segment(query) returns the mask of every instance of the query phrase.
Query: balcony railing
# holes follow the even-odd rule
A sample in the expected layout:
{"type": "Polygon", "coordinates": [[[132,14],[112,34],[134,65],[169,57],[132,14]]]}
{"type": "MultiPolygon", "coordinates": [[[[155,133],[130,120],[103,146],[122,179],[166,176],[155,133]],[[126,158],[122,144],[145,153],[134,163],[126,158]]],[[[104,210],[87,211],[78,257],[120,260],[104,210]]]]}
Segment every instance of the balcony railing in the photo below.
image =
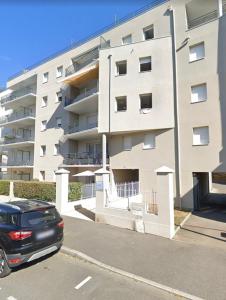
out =
{"type": "Polygon", "coordinates": [[[1,117],[0,120],[0,124],[2,124],[13,121],[22,119],[28,117],[35,117],[35,113],[33,112],[27,111],[29,112],[17,112],[13,113],[8,116],[1,117]]]}
{"type": "Polygon", "coordinates": [[[79,94],[76,98],[72,99],[67,99],[66,97],[65,102],[65,106],[67,106],[73,103],[75,103],[92,95],[96,94],[98,91],[98,86],[94,86],[96,87],[89,88],[85,88],[82,93],[79,94]]]}
{"type": "Polygon", "coordinates": [[[27,136],[29,137],[4,137],[4,138],[0,140],[0,144],[2,145],[7,144],[19,143],[24,142],[33,142],[34,140],[34,136],[29,136],[31,137],[27,136]]]}
{"type": "Polygon", "coordinates": [[[95,128],[99,125],[98,124],[96,121],[96,123],[88,124],[85,126],[69,126],[67,131],[65,132],[68,134],[80,132],[95,128]]]}
{"type": "MultiPolygon", "coordinates": [[[[84,153],[74,153],[64,154],[63,157],[64,157],[63,164],[68,165],[101,165],[102,163],[102,153],[91,154],[87,152],[82,152],[84,153]]],[[[107,164],[108,162],[108,157],[107,159],[107,164]]]]}
{"type": "Polygon", "coordinates": [[[16,160],[11,160],[9,161],[0,163],[0,166],[4,167],[5,165],[5,167],[10,166],[33,166],[34,163],[33,160],[24,160],[20,161],[16,160]]]}
{"type": "Polygon", "coordinates": [[[5,96],[1,98],[1,103],[4,104],[8,102],[12,101],[18,98],[22,97],[26,95],[33,94],[37,93],[36,92],[34,88],[26,88],[22,89],[19,90],[15,91],[14,91],[9,95],[5,96]]]}
{"type": "Polygon", "coordinates": [[[95,60],[97,60],[99,56],[99,52],[98,48],[96,48],[91,51],[83,55],[76,61],[65,70],[65,75],[66,77],[71,75],[77,72],[83,68],[88,65],[95,60]],[[78,62],[81,61],[81,63],[78,62]]]}
{"type": "Polygon", "coordinates": [[[217,18],[218,18],[218,10],[214,10],[214,11],[208,13],[192,20],[189,20],[188,18],[188,29],[190,29],[198,26],[213,20],[217,18]]]}

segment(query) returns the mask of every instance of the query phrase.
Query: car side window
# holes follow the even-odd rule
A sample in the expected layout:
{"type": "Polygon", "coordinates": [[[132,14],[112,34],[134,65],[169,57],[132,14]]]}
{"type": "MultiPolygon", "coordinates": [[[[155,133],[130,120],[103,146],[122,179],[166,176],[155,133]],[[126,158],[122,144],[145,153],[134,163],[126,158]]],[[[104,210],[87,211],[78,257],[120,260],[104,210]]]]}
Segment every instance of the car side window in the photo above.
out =
{"type": "Polygon", "coordinates": [[[0,213],[0,224],[7,224],[7,214],[5,213],[0,213]]]}

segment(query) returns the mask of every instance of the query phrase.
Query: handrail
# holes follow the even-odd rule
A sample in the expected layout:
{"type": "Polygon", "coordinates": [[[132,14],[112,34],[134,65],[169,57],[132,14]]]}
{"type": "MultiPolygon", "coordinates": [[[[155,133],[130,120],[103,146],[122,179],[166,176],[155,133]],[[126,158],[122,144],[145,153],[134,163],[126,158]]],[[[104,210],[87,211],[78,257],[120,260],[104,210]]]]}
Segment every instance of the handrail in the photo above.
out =
{"type": "Polygon", "coordinates": [[[123,23],[133,19],[134,18],[144,13],[149,10],[161,5],[167,2],[169,2],[169,0],[156,0],[131,13],[111,24],[105,27],[86,37],[76,42],[71,45],[66,47],[47,57],[32,65],[25,68],[25,69],[18,72],[12,75],[7,80],[11,80],[27,72],[44,63],[53,59],[62,54],[82,45],[95,38],[105,33],[110,30],[119,26],[123,23]]]}
{"type": "Polygon", "coordinates": [[[34,162],[33,160],[29,160],[23,161],[25,160],[19,161],[15,160],[13,161],[8,161],[4,163],[0,163],[0,166],[31,166],[35,163],[34,162]]]}
{"type": "Polygon", "coordinates": [[[98,91],[98,86],[95,86],[95,87],[88,89],[90,88],[85,89],[84,92],[83,92],[73,99],[69,99],[67,98],[66,97],[65,102],[64,106],[68,106],[69,105],[77,102],[88,97],[97,93],[98,91]]]}
{"type": "Polygon", "coordinates": [[[188,20],[188,29],[191,29],[192,28],[200,25],[215,19],[218,17],[218,11],[216,10],[213,11],[206,14],[196,18],[192,20],[188,20]]]}
{"type": "Polygon", "coordinates": [[[12,93],[1,98],[1,103],[3,104],[14,100],[23,96],[31,94],[31,93],[35,94],[36,93],[35,89],[31,88],[23,88],[25,89],[16,90],[18,91],[13,91],[12,93]]]}
{"type": "Polygon", "coordinates": [[[95,128],[98,126],[98,123],[96,122],[92,124],[87,124],[87,125],[82,127],[78,126],[69,126],[67,132],[69,134],[79,132],[84,131],[95,128]]]}
{"type": "Polygon", "coordinates": [[[6,138],[5,136],[3,140],[0,140],[0,144],[8,144],[17,143],[30,141],[34,141],[34,136],[30,136],[32,137],[18,137],[6,138]]]}
{"type": "Polygon", "coordinates": [[[16,112],[9,115],[10,116],[5,116],[0,118],[0,124],[2,124],[13,121],[22,119],[28,117],[35,117],[35,113],[33,112],[22,112],[24,113],[18,112],[16,112]]]}
{"type": "MultiPolygon", "coordinates": [[[[63,159],[63,164],[70,165],[101,165],[102,163],[102,153],[95,153],[97,154],[86,152],[82,152],[84,153],[73,153],[63,154],[64,160],[63,159]]],[[[108,157],[107,160],[108,162],[108,157]]]]}

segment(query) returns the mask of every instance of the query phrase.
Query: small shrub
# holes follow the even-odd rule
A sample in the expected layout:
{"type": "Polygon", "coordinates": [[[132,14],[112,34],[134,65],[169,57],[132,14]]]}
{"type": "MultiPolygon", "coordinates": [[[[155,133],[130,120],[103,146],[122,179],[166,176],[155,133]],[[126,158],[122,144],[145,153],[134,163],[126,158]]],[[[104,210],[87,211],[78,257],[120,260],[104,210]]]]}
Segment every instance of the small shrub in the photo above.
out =
{"type": "Polygon", "coordinates": [[[72,182],[70,183],[69,184],[69,193],[68,197],[69,201],[71,201],[80,200],[81,198],[81,190],[82,184],[78,182],[72,182]]]}
{"type": "Polygon", "coordinates": [[[0,195],[4,195],[8,196],[9,194],[10,185],[10,181],[4,180],[0,180],[0,195]]]}
{"type": "Polygon", "coordinates": [[[47,182],[26,181],[18,181],[14,182],[14,196],[19,198],[34,199],[38,199],[51,202],[53,201],[54,203],[56,196],[56,188],[55,183],[47,182]]]}

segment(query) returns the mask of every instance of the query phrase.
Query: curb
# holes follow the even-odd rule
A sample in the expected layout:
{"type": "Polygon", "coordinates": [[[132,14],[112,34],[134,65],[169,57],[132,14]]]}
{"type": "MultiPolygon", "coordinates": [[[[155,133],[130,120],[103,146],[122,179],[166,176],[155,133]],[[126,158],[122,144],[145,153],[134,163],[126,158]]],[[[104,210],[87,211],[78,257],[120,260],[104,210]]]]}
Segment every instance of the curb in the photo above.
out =
{"type": "Polygon", "coordinates": [[[180,224],[175,231],[174,235],[174,237],[181,228],[182,230],[182,227],[190,217],[192,213],[191,211],[180,224]]]}
{"type": "Polygon", "coordinates": [[[86,262],[88,262],[97,266],[101,268],[112,272],[126,277],[134,280],[151,286],[164,291],[170,294],[172,294],[180,297],[185,299],[194,300],[203,300],[203,299],[192,295],[181,291],[164,285],[153,281],[142,277],[111,266],[103,263],[83,253],[76,250],[74,250],[65,246],[61,246],[61,252],[70,256],[75,257],[86,262]]]}

